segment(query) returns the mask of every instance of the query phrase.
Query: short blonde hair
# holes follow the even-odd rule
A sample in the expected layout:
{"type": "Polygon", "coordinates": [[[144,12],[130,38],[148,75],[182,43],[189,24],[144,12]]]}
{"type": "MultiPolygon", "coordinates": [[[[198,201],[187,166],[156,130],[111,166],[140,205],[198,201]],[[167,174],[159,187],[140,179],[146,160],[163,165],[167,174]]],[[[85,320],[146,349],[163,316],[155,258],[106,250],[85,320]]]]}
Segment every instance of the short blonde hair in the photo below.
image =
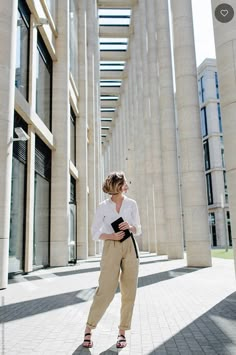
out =
{"type": "Polygon", "coordinates": [[[105,180],[102,187],[103,192],[107,193],[111,195],[114,195],[122,192],[122,189],[124,185],[126,182],[125,174],[122,172],[113,172],[109,174],[105,180]]]}

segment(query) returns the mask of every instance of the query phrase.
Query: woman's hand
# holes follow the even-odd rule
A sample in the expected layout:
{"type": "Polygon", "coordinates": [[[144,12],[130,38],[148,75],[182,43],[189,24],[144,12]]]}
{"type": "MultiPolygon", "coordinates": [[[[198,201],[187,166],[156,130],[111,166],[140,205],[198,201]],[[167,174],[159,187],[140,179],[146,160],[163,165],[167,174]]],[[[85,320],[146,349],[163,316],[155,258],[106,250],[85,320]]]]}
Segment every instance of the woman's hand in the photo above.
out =
{"type": "Polygon", "coordinates": [[[123,231],[118,231],[120,232],[113,233],[113,239],[112,240],[118,241],[122,239],[125,235],[125,232],[123,231]]]}
{"type": "Polygon", "coordinates": [[[119,229],[125,231],[123,230],[131,229],[131,227],[128,222],[125,221],[119,224],[119,229]]]}

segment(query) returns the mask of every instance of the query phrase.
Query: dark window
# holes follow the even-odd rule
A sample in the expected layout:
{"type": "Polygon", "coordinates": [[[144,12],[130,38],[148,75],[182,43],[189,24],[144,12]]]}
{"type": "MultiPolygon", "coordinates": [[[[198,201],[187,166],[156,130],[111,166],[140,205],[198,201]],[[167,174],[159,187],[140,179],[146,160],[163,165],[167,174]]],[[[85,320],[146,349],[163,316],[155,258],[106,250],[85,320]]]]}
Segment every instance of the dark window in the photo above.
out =
{"type": "Polygon", "coordinates": [[[219,88],[218,79],[218,75],[216,71],[215,74],[215,78],[216,92],[216,98],[219,99],[219,88]]]}
{"type": "Polygon", "coordinates": [[[228,203],[228,193],[227,184],[226,171],[223,171],[224,186],[225,199],[225,203],[228,203]]]}
{"type": "Polygon", "coordinates": [[[224,148],[221,148],[221,153],[222,165],[223,169],[225,166],[224,153],[224,148]]]}
{"type": "Polygon", "coordinates": [[[219,130],[222,134],[222,125],[221,112],[220,105],[221,104],[217,103],[218,117],[219,126],[219,130]]]}
{"type": "Polygon", "coordinates": [[[76,117],[74,112],[72,108],[70,110],[70,158],[74,165],[76,164],[76,117]]]}
{"type": "Polygon", "coordinates": [[[206,174],[207,191],[208,205],[214,204],[213,203],[213,199],[212,184],[211,173],[207,173],[209,174],[206,174]]]}
{"type": "Polygon", "coordinates": [[[207,121],[206,107],[203,107],[201,110],[201,125],[202,135],[203,137],[207,135],[208,134],[207,121]]]}
{"type": "Polygon", "coordinates": [[[35,149],[35,189],[34,212],[34,235],[33,260],[33,264],[39,266],[45,266],[49,265],[49,252],[50,230],[50,202],[51,168],[51,152],[49,148],[36,136],[35,149]]]}
{"type": "Polygon", "coordinates": [[[229,246],[232,246],[232,239],[231,224],[230,217],[230,213],[228,210],[226,213],[227,222],[228,234],[229,242],[229,246]]]}
{"type": "Polygon", "coordinates": [[[210,160],[209,145],[208,140],[206,140],[203,142],[204,154],[205,170],[209,170],[210,168],[210,160]]]}
{"type": "Polygon", "coordinates": [[[217,237],[216,230],[215,213],[213,212],[209,214],[209,222],[210,228],[211,240],[212,246],[217,246],[217,237]]]}
{"type": "Polygon", "coordinates": [[[16,56],[15,79],[15,85],[25,98],[28,100],[28,84],[29,62],[29,49],[30,27],[30,12],[25,2],[26,1],[19,1],[18,7],[17,26],[17,35],[16,56]]]}
{"type": "Polygon", "coordinates": [[[36,72],[36,111],[39,116],[48,128],[51,129],[51,119],[52,97],[52,60],[48,52],[41,36],[38,31],[37,54],[37,58],[36,65],[37,63],[36,72]]]}

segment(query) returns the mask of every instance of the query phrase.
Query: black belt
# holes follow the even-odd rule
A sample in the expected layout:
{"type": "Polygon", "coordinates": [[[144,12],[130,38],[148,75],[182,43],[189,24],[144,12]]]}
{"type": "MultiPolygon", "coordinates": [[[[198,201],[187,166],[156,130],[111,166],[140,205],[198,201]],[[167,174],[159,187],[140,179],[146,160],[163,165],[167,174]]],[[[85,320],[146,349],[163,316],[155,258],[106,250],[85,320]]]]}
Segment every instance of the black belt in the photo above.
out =
{"type": "Polygon", "coordinates": [[[140,258],[139,257],[136,244],[135,239],[132,233],[131,232],[131,236],[135,251],[136,255],[136,258],[140,258]]]}

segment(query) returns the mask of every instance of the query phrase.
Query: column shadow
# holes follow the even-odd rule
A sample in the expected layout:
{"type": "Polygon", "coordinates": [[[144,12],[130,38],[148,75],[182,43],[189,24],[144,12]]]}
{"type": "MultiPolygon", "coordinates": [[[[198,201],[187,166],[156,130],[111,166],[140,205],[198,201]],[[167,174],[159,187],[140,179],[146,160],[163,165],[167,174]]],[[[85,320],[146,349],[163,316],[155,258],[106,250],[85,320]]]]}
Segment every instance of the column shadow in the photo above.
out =
{"type": "Polygon", "coordinates": [[[175,335],[161,345],[153,350],[147,355],[170,354],[194,354],[198,355],[203,354],[234,355],[236,354],[236,291],[220,302],[175,335]]]}

